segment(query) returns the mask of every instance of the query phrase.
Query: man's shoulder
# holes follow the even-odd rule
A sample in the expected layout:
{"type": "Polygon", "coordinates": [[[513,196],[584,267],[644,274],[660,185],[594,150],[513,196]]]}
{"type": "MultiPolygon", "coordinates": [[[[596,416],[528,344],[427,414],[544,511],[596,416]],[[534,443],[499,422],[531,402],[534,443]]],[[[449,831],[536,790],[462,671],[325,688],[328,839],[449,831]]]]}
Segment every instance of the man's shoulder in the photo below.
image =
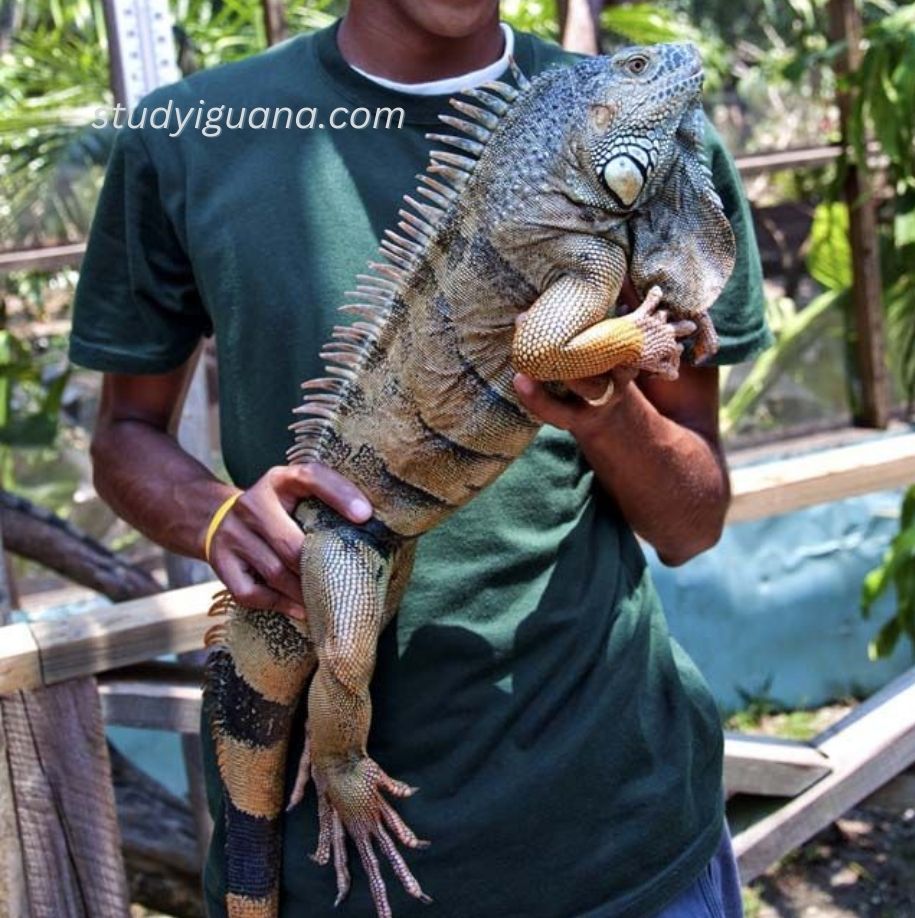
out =
{"type": "Polygon", "coordinates": [[[519,63],[526,63],[527,67],[521,67],[531,72],[526,75],[534,75],[548,69],[573,65],[582,59],[582,55],[568,51],[555,42],[531,33],[515,30],[515,56],[519,63]]]}
{"type": "Polygon", "coordinates": [[[147,107],[163,106],[169,103],[189,105],[250,104],[275,105],[275,95],[284,95],[300,89],[308,77],[307,68],[311,59],[310,47],[313,40],[313,34],[296,36],[277,45],[239,60],[221,64],[193,73],[176,82],[158,88],[142,99],[141,105],[147,107]]]}

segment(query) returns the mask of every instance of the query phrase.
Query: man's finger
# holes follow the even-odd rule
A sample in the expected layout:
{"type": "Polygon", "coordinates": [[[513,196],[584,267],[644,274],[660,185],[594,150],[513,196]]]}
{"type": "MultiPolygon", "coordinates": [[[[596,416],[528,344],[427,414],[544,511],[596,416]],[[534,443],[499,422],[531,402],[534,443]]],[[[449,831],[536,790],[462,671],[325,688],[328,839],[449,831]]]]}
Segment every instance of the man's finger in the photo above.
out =
{"type": "Polygon", "coordinates": [[[594,400],[602,397],[613,382],[612,377],[608,374],[605,375],[588,377],[575,380],[568,380],[566,383],[568,389],[581,398],[594,400]]]}
{"type": "Polygon", "coordinates": [[[670,324],[676,338],[686,337],[694,333],[697,327],[695,323],[689,320],[680,320],[670,324]]]}
{"type": "Polygon", "coordinates": [[[277,492],[287,511],[291,512],[299,498],[313,496],[318,498],[354,523],[364,523],[371,517],[373,510],[371,504],[362,492],[346,478],[330,468],[318,462],[288,467],[288,474],[278,487],[277,492]]]}
{"type": "Polygon", "coordinates": [[[239,548],[237,552],[261,578],[268,587],[281,594],[294,603],[301,603],[302,599],[297,565],[293,572],[274,551],[270,545],[251,534],[239,548]]]}
{"type": "Polygon", "coordinates": [[[569,402],[556,398],[547,391],[544,386],[524,374],[518,373],[513,377],[513,383],[520,400],[526,409],[544,422],[563,429],[571,429],[584,407],[581,403],[569,402]]]}
{"type": "Polygon", "coordinates": [[[276,611],[301,619],[305,618],[304,609],[291,602],[276,591],[264,585],[257,583],[251,574],[245,570],[239,558],[230,555],[220,560],[217,572],[235,599],[248,609],[276,611]]]}

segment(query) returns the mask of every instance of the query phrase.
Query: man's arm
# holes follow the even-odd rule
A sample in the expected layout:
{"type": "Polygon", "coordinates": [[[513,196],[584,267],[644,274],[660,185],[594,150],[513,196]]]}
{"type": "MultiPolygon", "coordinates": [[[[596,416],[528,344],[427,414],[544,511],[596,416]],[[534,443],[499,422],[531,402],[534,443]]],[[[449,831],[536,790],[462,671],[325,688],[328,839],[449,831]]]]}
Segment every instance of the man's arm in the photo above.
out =
{"type": "MultiPolygon", "coordinates": [[[[679,565],[715,544],[720,537],[730,496],[728,475],[718,431],[718,369],[682,365],[677,382],[642,377],[637,383],[623,376],[616,376],[617,391],[607,404],[597,408],[581,400],[562,400],[551,396],[543,387],[523,375],[516,377],[516,388],[525,406],[543,420],[573,433],[602,487],[611,495],[634,530],[654,546],[664,564],[679,565]]],[[[582,380],[568,386],[579,395],[590,397],[600,394],[607,381],[582,380]]]]}
{"type": "MultiPolygon", "coordinates": [[[[153,375],[106,374],[92,446],[94,481],[98,493],[120,516],[157,543],[177,553],[202,559],[206,529],[214,512],[225,499],[240,490],[221,481],[180,447],[174,435],[184,393],[194,363],[193,359],[172,372],[153,375]]],[[[299,500],[310,495],[324,501],[355,523],[364,522],[372,514],[368,501],[356,487],[329,468],[315,464],[274,467],[241,496],[219,528],[212,543],[210,562],[217,574],[240,602],[252,608],[274,608],[296,617],[304,617],[299,576],[299,558],[303,537],[290,514],[299,500]]]]}

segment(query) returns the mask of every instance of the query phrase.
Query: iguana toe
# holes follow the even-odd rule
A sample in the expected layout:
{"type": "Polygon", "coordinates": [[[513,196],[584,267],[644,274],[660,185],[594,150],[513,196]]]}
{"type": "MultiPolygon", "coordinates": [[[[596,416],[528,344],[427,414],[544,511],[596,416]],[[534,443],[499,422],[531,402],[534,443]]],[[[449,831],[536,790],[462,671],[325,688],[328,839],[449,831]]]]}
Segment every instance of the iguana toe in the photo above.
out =
{"type": "Polygon", "coordinates": [[[382,795],[382,791],[401,798],[411,796],[416,789],[387,775],[374,761],[366,757],[359,760],[311,765],[318,796],[319,840],[313,859],[324,866],[333,857],[337,883],[336,906],[347,896],[350,886],[350,877],[346,848],[346,834],[352,838],[367,876],[371,893],[379,918],[393,918],[375,846],[380,850],[407,892],[412,896],[426,903],[433,901],[423,891],[396,847],[395,840],[406,847],[417,849],[426,847],[428,843],[417,838],[382,795]]]}

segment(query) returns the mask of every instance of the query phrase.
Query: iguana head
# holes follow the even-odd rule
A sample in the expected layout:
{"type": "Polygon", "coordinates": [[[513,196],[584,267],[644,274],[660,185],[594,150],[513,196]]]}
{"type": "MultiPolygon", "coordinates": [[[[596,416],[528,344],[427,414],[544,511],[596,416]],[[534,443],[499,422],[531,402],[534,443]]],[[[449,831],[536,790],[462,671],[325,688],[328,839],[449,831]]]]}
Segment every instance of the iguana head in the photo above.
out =
{"type": "Polygon", "coordinates": [[[698,51],[689,43],[625,48],[611,57],[599,58],[578,65],[583,71],[583,94],[578,97],[588,110],[572,122],[569,142],[580,173],[575,189],[584,201],[614,213],[627,214],[649,199],[665,178],[681,153],[694,150],[701,137],[695,138],[697,118],[702,118],[700,105],[703,71],[698,51]]]}

